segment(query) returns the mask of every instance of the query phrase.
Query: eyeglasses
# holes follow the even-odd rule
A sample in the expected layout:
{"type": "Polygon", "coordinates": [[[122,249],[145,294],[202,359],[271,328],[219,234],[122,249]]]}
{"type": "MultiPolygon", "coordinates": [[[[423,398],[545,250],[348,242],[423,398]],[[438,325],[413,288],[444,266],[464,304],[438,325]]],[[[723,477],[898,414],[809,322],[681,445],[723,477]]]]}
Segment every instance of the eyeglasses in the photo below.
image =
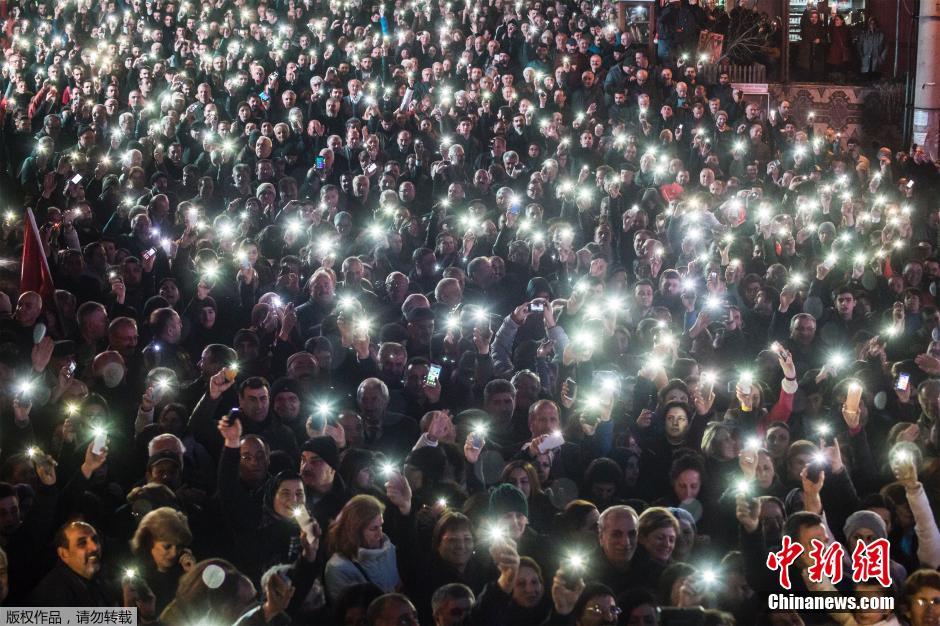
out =
{"type": "Polygon", "coordinates": [[[622,613],[622,609],[616,605],[608,607],[603,607],[599,604],[595,604],[587,607],[587,611],[598,616],[602,615],[606,613],[615,619],[619,617],[622,613]]]}
{"type": "Polygon", "coordinates": [[[940,607],[940,597],[927,598],[919,597],[917,598],[913,598],[913,604],[919,608],[940,607]]]}

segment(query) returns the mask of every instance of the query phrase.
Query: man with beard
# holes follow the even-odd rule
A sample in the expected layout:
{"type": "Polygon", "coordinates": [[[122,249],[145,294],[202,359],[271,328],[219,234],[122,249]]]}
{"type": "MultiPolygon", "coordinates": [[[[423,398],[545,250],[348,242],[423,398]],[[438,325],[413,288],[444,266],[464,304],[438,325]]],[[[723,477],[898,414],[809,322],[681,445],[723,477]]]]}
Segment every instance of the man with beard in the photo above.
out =
{"type": "Polygon", "coordinates": [[[139,338],[137,323],[132,317],[119,317],[111,321],[108,328],[108,351],[114,351],[120,354],[123,360],[128,380],[139,380],[143,363],[142,357],[137,353],[137,346],[139,338]]]}
{"type": "Polygon", "coordinates": [[[385,342],[380,345],[377,356],[379,364],[379,377],[386,385],[390,390],[393,396],[403,388],[403,381],[405,369],[405,365],[408,358],[407,352],[403,346],[399,343],[393,342],[385,342]]]}
{"type": "Polygon", "coordinates": [[[287,359],[286,366],[286,370],[287,378],[297,383],[301,401],[309,400],[312,396],[316,387],[320,368],[317,358],[309,352],[301,351],[293,354],[287,359]]]}
{"type": "Polygon", "coordinates": [[[339,463],[339,452],[335,441],[332,437],[325,435],[307,440],[302,449],[300,467],[300,475],[304,485],[308,509],[322,528],[328,528],[331,521],[336,518],[348,499],[343,479],[336,473],[339,463]]]}
{"type": "Polygon", "coordinates": [[[305,421],[301,413],[301,392],[300,385],[295,381],[289,378],[280,378],[274,382],[271,389],[272,407],[274,417],[278,422],[291,430],[298,441],[304,441],[307,437],[305,421]]]}
{"type": "Polygon", "coordinates": [[[59,561],[53,569],[36,587],[31,597],[30,605],[40,607],[104,607],[116,605],[110,599],[99,574],[101,567],[101,542],[95,528],[86,522],[73,521],[65,524],[56,534],[55,543],[59,561]]]}
{"type": "Polygon", "coordinates": [[[674,319],[681,318],[683,305],[680,297],[682,288],[680,274],[675,270],[672,269],[663,271],[660,276],[658,292],[654,296],[654,306],[660,306],[668,308],[674,319]]]}

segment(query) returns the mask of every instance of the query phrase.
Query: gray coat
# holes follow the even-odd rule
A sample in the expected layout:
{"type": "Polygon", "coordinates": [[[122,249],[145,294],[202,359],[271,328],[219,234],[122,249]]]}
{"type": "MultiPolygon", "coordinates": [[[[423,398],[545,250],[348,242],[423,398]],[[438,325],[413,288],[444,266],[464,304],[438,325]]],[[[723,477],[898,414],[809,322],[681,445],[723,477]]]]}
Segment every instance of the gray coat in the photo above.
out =
{"type": "Polygon", "coordinates": [[[339,553],[334,553],[325,566],[324,580],[327,594],[331,602],[335,603],[342,591],[349,586],[360,583],[371,582],[380,588],[384,594],[394,591],[400,582],[397,566],[396,546],[385,536],[381,547],[377,549],[360,548],[355,563],[339,553]]]}
{"type": "Polygon", "coordinates": [[[881,64],[885,61],[887,52],[885,46],[885,36],[883,32],[879,31],[872,32],[867,30],[859,35],[857,39],[856,44],[860,60],[860,71],[863,73],[875,72],[879,70],[881,64]]]}

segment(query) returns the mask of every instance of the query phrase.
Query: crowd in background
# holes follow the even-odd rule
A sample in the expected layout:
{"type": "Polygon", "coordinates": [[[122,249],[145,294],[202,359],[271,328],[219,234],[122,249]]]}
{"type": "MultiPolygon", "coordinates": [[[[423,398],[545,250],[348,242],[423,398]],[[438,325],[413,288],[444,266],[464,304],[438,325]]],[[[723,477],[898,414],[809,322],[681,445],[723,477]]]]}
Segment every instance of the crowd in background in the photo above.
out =
{"type": "Polygon", "coordinates": [[[384,626],[687,624],[936,624],[940,616],[940,537],[934,512],[940,503],[940,212],[940,172],[922,146],[873,146],[781,101],[763,110],[720,74],[710,83],[678,44],[659,59],[618,29],[610,2],[276,1],[72,0],[2,4],[0,103],[0,598],[5,606],[136,606],[140,622],[181,626],[321,624],[384,626]],[[767,596],[783,590],[767,559],[788,537],[806,552],[786,567],[795,596],[814,591],[897,601],[894,609],[838,612],[768,611],[767,596]],[[810,579],[814,542],[845,554],[843,578],[810,579]]]}

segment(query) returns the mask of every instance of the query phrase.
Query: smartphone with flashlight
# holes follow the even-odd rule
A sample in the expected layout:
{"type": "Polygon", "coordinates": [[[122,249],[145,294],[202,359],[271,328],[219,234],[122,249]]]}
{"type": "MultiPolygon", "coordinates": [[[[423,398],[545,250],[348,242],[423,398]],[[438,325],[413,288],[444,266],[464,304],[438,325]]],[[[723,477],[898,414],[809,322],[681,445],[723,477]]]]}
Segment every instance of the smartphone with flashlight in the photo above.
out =
{"type": "Polygon", "coordinates": [[[619,397],[622,391],[622,380],[619,374],[613,371],[594,371],[592,378],[592,385],[593,389],[607,391],[613,393],[614,397],[619,397]]]}
{"type": "Polygon", "coordinates": [[[909,386],[909,374],[903,372],[899,374],[898,379],[894,388],[899,391],[906,391],[909,386]]]}
{"type": "Polygon", "coordinates": [[[814,483],[818,482],[821,473],[825,467],[825,463],[813,460],[807,466],[807,477],[810,481],[814,483]]]}
{"type": "Polygon", "coordinates": [[[915,181],[913,180],[909,180],[906,185],[906,186],[908,189],[912,189],[915,183],[915,181]]]}
{"type": "Polygon", "coordinates": [[[433,387],[437,385],[439,381],[442,369],[441,365],[432,363],[430,364],[428,373],[425,380],[425,385],[429,387],[433,387]]]}

